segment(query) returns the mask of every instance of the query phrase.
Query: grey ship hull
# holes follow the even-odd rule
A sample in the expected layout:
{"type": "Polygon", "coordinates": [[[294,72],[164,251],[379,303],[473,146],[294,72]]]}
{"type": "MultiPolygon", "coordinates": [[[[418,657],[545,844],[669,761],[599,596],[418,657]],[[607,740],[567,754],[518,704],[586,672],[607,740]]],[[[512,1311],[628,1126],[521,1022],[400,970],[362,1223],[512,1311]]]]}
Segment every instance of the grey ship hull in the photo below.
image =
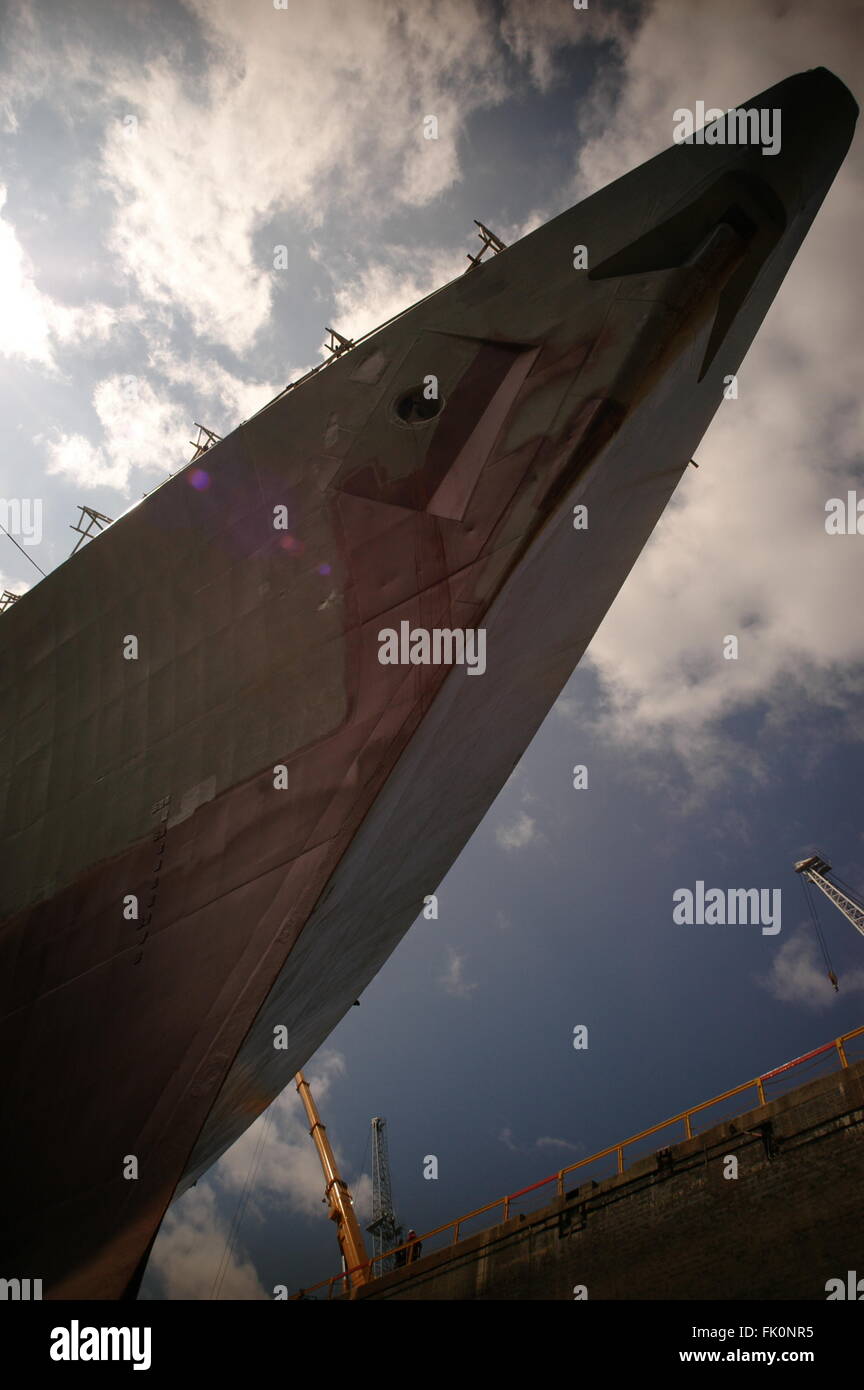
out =
{"type": "Polygon", "coordinates": [[[207,487],[174,478],[14,606],[0,621],[0,697],[14,718],[0,742],[6,856],[0,896],[0,1049],[4,1122],[2,1260],[7,1274],[43,1278],[50,1297],[118,1297],[133,1287],[168,1201],[212,1164],[308,1060],[393,950],[490,805],[580,658],[652,531],[751,342],[836,172],[850,140],[857,109],[843,86],[819,69],[753,100],[783,110],[783,151],[772,159],[748,148],[684,144],[664,153],[431,297],[249,421],[200,460],[207,487]],[[488,670],[380,665],[378,633],[405,620],[414,628],[486,628],[488,670]],[[433,419],[405,423],[394,407],[431,372],[439,378],[443,408],[433,419]],[[287,505],[292,539],[273,529],[273,509],[287,505]],[[590,272],[573,269],[573,246],[588,246],[590,272]],[[572,528],[572,506],[588,506],[588,530],[572,528]],[[123,660],[123,639],[138,637],[138,661],[123,660]],[[288,1050],[272,1047],[276,1024],[288,1027],[288,1050]],[[138,1180],[122,1176],[127,1155],[138,1157],[138,1180]],[[136,921],[122,915],[129,894],[141,905],[136,921]],[[287,767],[287,790],[274,787],[274,766],[287,767]]]}

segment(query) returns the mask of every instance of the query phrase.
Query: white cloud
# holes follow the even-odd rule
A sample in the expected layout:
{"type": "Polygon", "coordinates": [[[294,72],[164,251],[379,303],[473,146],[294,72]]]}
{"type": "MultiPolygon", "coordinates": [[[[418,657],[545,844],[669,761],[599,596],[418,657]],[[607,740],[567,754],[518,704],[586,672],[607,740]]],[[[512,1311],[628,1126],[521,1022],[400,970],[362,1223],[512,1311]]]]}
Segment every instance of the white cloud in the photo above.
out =
{"type": "Polygon", "coordinates": [[[580,706],[574,698],[562,694],[553,706],[553,711],[561,717],[570,720],[577,718],[580,712],[580,706]]]}
{"type": "Polygon", "coordinates": [[[477,987],[476,983],[468,981],[465,975],[465,957],[451,947],[447,947],[447,953],[448,961],[446,971],[438,978],[446,993],[458,998],[468,998],[477,987]]]}
{"type": "Polygon", "coordinates": [[[2,213],[7,197],[6,187],[0,185],[0,324],[0,356],[19,358],[56,371],[55,349],[57,344],[76,345],[91,341],[106,342],[119,323],[133,320],[137,315],[134,309],[116,310],[103,303],[72,305],[60,303],[38,288],[31,263],[12,225],[2,213]]]}
{"type": "Polygon", "coordinates": [[[77,433],[67,434],[60,432],[56,438],[45,442],[49,457],[48,473],[65,475],[85,487],[94,487],[104,484],[124,489],[128,478],[128,468],[122,465],[114,465],[107,459],[102,449],[95,446],[85,437],[77,433]]]}
{"type": "Polygon", "coordinates": [[[148,361],[154,376],[170,384],[171,391],[145,376],[115,374],[100,381],[93,392],[93,406],[103,433],[99,445],[79,433],[63,433],[43,441],[49,456],[49,473],[66,475],[84,487],[109,486],[128,494],[134,470],[165,475],[178,471],[191,457],[190,443],[194,438],[193,419],[220,433],[227,433],[262,407],[287,383],[245,381],[216,362],[193,354],[183,357],[166,345],[164,335],[156,335],[152,325],[146,325],[145,334],[152,343],[148,361]]]}
{"type": "Polygon", "coordinates": [[[584,1151],[584,1145],[549,1136],[538,1137],[532,1145],[523,1145],[516,1142],[511,1128],[507,1127],[499,1133],[499,1141],[512,1152],[523,1153],[530,1153],[537,1149],[543,1150],[547,1149],[580,1153],[584,1151]]]}
{"type": "Polygon", "coordinates": [[[579,108],[581,130],[589,137],[580,150],[577,173],[578,196],[586,196],[672,144],[673,112],[678,107],[694,109],[698,100],[725,110],[795,73],[822,63],[848,84],[854,93],[858,80],[858,19],[852,4],[820,10],[808,3],[780,3],[774,0],[760,7],[748,6],[733,17],[708,0],[690,0],[686,25],[682,24],[678,0],[656,0],[628,41],[618,34],[624,69],[614,84],[601,80],[579,108]]]}
{"type": "Polygon", "coordinates": [[[519,60],[526,64],[533,80],[541,90],[546,90],[557,81],[566,78],[567,71],[562,61],[562,49],[566,46],[608,40],[618,47],[626,43],[627,30],[620,14],[607,7],[593,5],[577,10],[569,0],[519,0],[507,0],[502,18],[502,36],[519,60]]]}
{"type": "Polygon", "coordinates": [[[19,106],[47,95],[70,121],[79,110],[105,119],[99,158],[101,183],[117,203],[108,245],[123,275],[132,277],[149,308],[185,315],[197,336],[246,353],[269,319],[274,288],[273,249],[261,239],[285,217],[289,230],[307,229],[345,216],[369,222],[400,208],[426,206],[462,177],[459,151],[467,120],[476,110],[501,103],[513,93],[512,53],[522,66],[522,77],[543,88],[553,79],[555,43],[620,31],[619,20],[575,13],[560,4],[510,0],[500,18],[482,0],[431,0],[422,7],[370,0],[348,6],[335,0],[278,11],[266,3],[238,6],[234,0],[185,0],[198,22],[203,69],[192,73],[173,51],[149,51],[146,63],[48,30],[36,11],[20,10],[8,40],[7,89],[19,106]],[[437,119],[437,139],[424,138],[424,119],[437,119]]]}
{"type": "MultiPolygon", "coordinates": [[[[307,1217],[327,1216],[321,1166],[310,1137],[303,1107],[293,1082],[270,1107],[270,1131],[262,1151],[255,1183],[254,1205],[266,1198],[277,1197],[291,1211],[307,1217]]],[[[266,1119],[262,1115],[237,1141],[212,1170],[212,1177],[232,1189],[242,1189],[258,1143],[261,1128],[266,1119]]],[[[334,1086],[347,1073],[344,1057],[333,1049],[319,1054],[307,1077],[315,1100],[326,1120],[327,1100],[334,1086]]],[[[352,1196],[361,1222],[371,1211],[371,1180],[364,1174],[350,1181],[352,1196]]],[[[337,1138],[332,1130],[327,1132],[344,1177],[349,1181],[350,1173],[337,1138]]]]}
{"type": "Polygon", "coordinates": [[[93,405],[103,431],[103,442],[97,447],[80,434],[61,434],[45,442],[49,457],[48,473],[65,475],[84,487],[109,486],[127,493],[133,469],[165,474],[178,470],[190,456],[188,445],[190,421],[187,411],[176,402],[160,396],[146,378],[114,375],[99,381],[93,395],[93,405]]]}
{"type": "Polygon", "coordinates": [[[496,830],[496,839],[498,844],[507,851],[522,848],[539,838],[535,820],[522,811],[510,826],[499,826],[496,830]]]}
{"type": "MultiPolygon", "coordinates": [[[[4,307],[0,319],[0,354],[7,357],[15,356],[49,367],[54,366],[51,338],[51,302],[36,286],[31,267],[13,227],[4,217],[0,217],[0,298],[4,307]]],[[[6,190],[0,186],[0,212],[6,203],[6,190]]]]}
{"type": "MultiPolygon", "coordinates": [[[[6,81],[22,109],[42,95],[71,118],[84,110],[105,120],[100,156],[101,183],[117,203],[107,246],[150,307],[185,314],[197,334],[245,352],[269,318],[273,284],[272,249],[255,246],[255,233],[280,211],[316,223],[329,200],[352,203],[367,195],[364,155],[374,150],[381,160],[383,191],[398,202],[401,170],[412,150],[409,183],[416,183],[420,118],[407,119],[420,94],[408,73],[421,60],[417,45],[380,5],[345,8],[327,2],[281,14],[270,5],[237,6],[228,0],[188,1],[199,21],[204,70],[193,77],[175,53],[168,51],[144,63],[101,49],[95,34],[89,51],[22,7],[7,44],[6,81]],[[379,74],[394,71],[387,102],[380,101],[379,74]]],[[[455,148],[452,120],[442,142],[422,142],[436,183],[445,187],[451,173],[442,168],[441,150],[455,148]]],[[[46,361],[46,350],[36,330],[28,348],[46,361]]],[[[432,24],[429,38],[434,49],[442,30],[432,24]]]]}
{"type": "Polygon", "coordinates": [[[206,1182],[200,1182],[170,1207],[163,1221],[148,1268],[158,1276],[163,1297],[170,1299],[205,1300],[215,1297],[222,1299],[264,1299],[268,1297],[249,1258],[233,1245],[226,1261],[226,1255],[229,1233],[227,1221],[218,1213],[215,1190],[206,1182]]]}
{"type": "MultiPolygon", "coordinates": [[[[818,1009],[830,1007],[839,997],[828,979],[826,967],[820,958],[811,928],[801,927],[777,950],[768,975],[760,982],[778,1001],[818,1009]]],[[[843,994],[864,992],[864,969],[844,972],[839,982],[843,994]]]]}
{"type": "Polygon", "coordinates": [[[209,45],[207,73],[196,83],[168,57],[141,68],[118,68],[111,85],[114,102],[126,104],[137,125],[116,118],[106,126],[102,177],[119,202],[110,245],[146,300],[184,310],[198,335],[246,352],[269,317],[273,288],[272,247],[257,244],[256,233],[283,214],[313,226],[338,208],[369,217],[399,206],[425,204],[459,178],[458,144],[467,113],[506,95],[501,54],[485,8],[468,0],[439,0],[429,6],[391,8],[377,0],[347,8],[333,0],[280,12],[267,5],[239,7],[228,0],[189,0],[209,45]],[[439,119],[439,139],[424,140],[422,121],[430,113],[439,119]]]}
{"type": "MultiPolygon", "coordinates": [[[[860,395],[864,351],[852,285],[858,281],[857,225],[864,195],[861,155],[853,148],[739,374],[739,400],[724,402],[697,454],[701,469],[689,472],[589,650],[607,697],[603,727],[622,745],[675,749],[706,786],[723,775],[723,759],[741,769],[720,726],[725,717],[767,701],[775,724],[810,704],[827,706],[847,733],[862,686],[864,626],[850,619],[849,597],[860,584],[860,558],[854,538],[825,536],[825,501],[855,485],[864,416],[860,395]],[[723,660],[720,646],[727,633],[740,637],[739,660],[723,660]]],[[[700,99],[724,108],[813,63],[814,53],[840,75],[849,75],[851,11],[824,15],[807,6],[750,11],[735,24],[708,2],[691,5],[683,28],[674,5],[667,0],[652,7],[626,53],[622,86],[614,97],[602,86],[587,105],[586,125],[597,132],[580,153],[575,184],[580,196],[603,185],[671,142],[672,111],[700,99]]],[[[567,698],[558,702],[559,714],[575,714],[567,698]]]]}
{"type": "MultiPolygon", "coordinates": [[[[171,1298],[211,1298],[218,1282],[219,1298],[269,1298],[273,1290],[264,1290],[246,1250],[250,1231],[264,1222],[267,1213],[280,1208],[295,1215],[320,1222],[329,1221],[321,1165],[310,1137],[302,1104],[292,1083],[197,1184],[171,1205],[161,1227],[148,1268],[162,1283],[164,1296],[171,1298]],[[249,1195],[226,1262],[229,1229],[251,1176],[249,1195]]],[[[332,1049],[320,1053],[306,1076],[326,1123],[327,1101],[335,1084],[346,1075],[344,1056],[332,1049]]],[[[361,1226],[371,1217],[371,1180],[368,1175],[354,1175],[332,1129],[327,1132],[340,1169],[349,1185],[361,1226]]],[[[334,1239],[334,1270],[338,1265],[338,1254],[334,1239]]]]}
{"type": "Polygon", "coordinates": [[[549,1136],[544,1136],[536,1139],[535,1146],[542,1149],[565,1150],[577,1153],[584,1151],[584,1145],[549,1136]]]}
{"type": "Polygon", "coordinates": [[[23,581],[10,578],[0,569],[0,594],[7,591],[20,596],[28,591],[30,584],[23,581]]]}
{"type": "Polygon", "coordinates": [[[295,377],[308,369],[288,369],[285,380],[278,382],[247,381],[230,372],[212,358],[205,358],[195,354],[182,356],[167,345],[164,339],[156,339],[149,328],[147,334],[151,341],[149,363],[153,370],[173,386],[182,388],[186,400],[205,403],[209,411],[208,422],[214,420],[216,431],[231,429],[263,407],[295,377]]]}
{"type": "Polygon", "coordinates": [[[462,273],[467,265],[463,254],[429,247],[410,247],[387,246],[387,262],[379,260],[372,262],[353,274],[347,274],[335,288],[336,312],[334,326],[338,331],[354,340],[387,321],[462,273]]]}

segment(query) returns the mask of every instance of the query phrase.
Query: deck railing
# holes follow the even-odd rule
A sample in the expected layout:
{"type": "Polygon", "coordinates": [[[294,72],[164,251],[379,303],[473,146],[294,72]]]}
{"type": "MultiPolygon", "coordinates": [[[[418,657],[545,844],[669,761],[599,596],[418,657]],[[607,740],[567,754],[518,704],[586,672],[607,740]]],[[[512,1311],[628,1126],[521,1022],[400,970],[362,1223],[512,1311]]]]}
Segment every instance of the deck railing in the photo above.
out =
{"type": "MultiPolygon", "coordinates": [[[[422,1234],[396,1249],[405,1252],[406,1262],[416,1248],[445,1233],[452,1233],[451,1245],[463,1238],[462,1232],[466,1224],[501,1208],[501,1222],[510,1219],[512,1204],[522,1198],[555,1184],[556,1195],[565,1195],[565,1178],[579,1170],[613,1156],[617,1173],[623,1173],[625,1166],[625,1150],[674,1126],[683,1125],[683,1134],[669,1140],[674,1143],[694,1137],[693,1119],[715,1106],[754,1090],[759,1106],[771,1098],[766,1091],[766,1086],[780,1078],[799,1084],[801,1079],[796,1069],[821,1058],[844,1069],[849,1066],[848,1044],[857,1039],[864,1041],[864,1025],[835,1039],[775,1069],[684,1111],[667,1120],[565,1167],[550,1176],[422,1234]]],[[[326,1288],[328,1300],[352,1287],[350,1276],[366,1269],[368,1278],[376,1278],[375,1266],[377,1262],[394,1256],[395,1250],[389,1250],[370,1259],[367,1265],[342,1272],[301,1291],[294,1298],[304,1298],[326,1288]]],[[[719,1122],[718,1117],[712,1117],[712,1125],[719,1122]]]]}

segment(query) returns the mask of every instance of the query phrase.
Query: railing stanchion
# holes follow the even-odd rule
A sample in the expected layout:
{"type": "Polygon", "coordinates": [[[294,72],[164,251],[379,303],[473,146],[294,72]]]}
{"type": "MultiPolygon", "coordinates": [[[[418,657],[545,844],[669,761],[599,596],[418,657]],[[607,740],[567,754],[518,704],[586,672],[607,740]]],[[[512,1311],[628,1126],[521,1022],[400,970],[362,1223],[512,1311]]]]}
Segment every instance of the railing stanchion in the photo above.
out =
{"type": "MultiPolygon", "coordinates": [[[[850,1066],[844,1044],[853,1038],[864,1037],[864,1025],[763,1076],[737,1087],[630,1138],[616,1146],[612,1146],[575,1163],[548,1178],[469,1213],[455,1221],[420,1236],[421,1241],[445,1232],[452,1226],[454,1245],[460,1241],[462,1223],[503,1205],[504,1222],[510,1219],[511,1201],[555,1181],[558,1195],[564,1197],[566,1176],[615,1152],[617,1160],[617,1171],[620,1175],[624,1170],[624,1148],[683,1121],[687,1140],[692,1138],[692,1116],[700,1113],[723,1101],[756,1087],[760,1104],[766,1104],[764,1081],[791,1070],[816,1056],[836,1050],[843,1068],[850,1066]]],[[[346,1278],[344,1273],[322,1281],[306,1293],[328,1285],[328,1299],[332,1299],[335,1283],[346,1278]]],[[[374,1273],[376,1256],[369,1261],[370,1272],[374,1273]]]]}

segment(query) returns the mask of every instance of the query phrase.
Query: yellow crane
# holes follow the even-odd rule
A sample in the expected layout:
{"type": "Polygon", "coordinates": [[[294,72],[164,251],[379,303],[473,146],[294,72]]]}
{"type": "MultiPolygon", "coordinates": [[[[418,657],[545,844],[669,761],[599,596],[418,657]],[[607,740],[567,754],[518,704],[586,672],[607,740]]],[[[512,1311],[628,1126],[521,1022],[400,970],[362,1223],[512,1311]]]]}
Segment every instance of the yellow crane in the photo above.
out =
{"type": "Polygon", "coordinates": [[[346,1271],[350,1271],[347,1281],[350,1287],[368,1283],[370,1279],[369,1258],[366,1251],[362,1233],[354,1211],[353,1201],[349,1188],[340,1175],[332,1149],[309,1086],[301,1071],[295,1075],[296,1087],[303,1103],[310,1126],[310,1134],[316,1147],[325,1177],[325,1196],[330,1208],[330,1217],[336,1224],[336,1231],[346,1271]]]}

